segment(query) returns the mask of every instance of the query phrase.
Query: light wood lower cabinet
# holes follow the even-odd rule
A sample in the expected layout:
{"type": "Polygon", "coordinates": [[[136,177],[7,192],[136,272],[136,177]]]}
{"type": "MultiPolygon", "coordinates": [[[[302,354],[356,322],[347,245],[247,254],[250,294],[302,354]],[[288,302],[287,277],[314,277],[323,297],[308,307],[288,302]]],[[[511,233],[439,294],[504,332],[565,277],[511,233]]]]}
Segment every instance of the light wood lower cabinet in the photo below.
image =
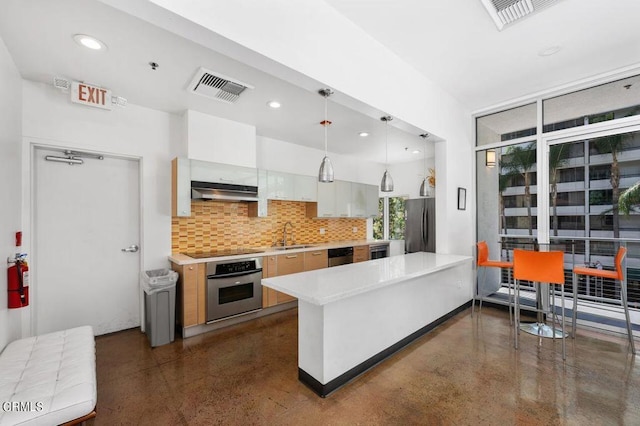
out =
{"type": "Polygon", "coordinates": [[[368,245],[364,245],[362,246],[355,246],[354,248],[353,259],[353,263],[361,262],[369,260],[370,255],[369,252],[369,247],[368,245]]]}
{"type": "Polygon", "coordinates": [[[304,271],[316,270],[317,269],[328,268],[328,250],[317,250],[315,251],[310,251],[304,252],[304,271]]]}
{"type": "Polygon", "coordinates": [[[206,323],[206,268],[204,263],[197,264],[183,265],[172,264],[172,269],[177,272],[179,276],[176,289],[176,297],[177,321],[182,327],[186,327],[206,323]]]}
{"type": "MultiPolygon", "coordinates": [[[[277,256],[268,256],[263,258],[263,278],[267,278],[276,276],[277,272],[277,256]]],[[[267,287],[263,286],[262,289],[262,304],[263,308],[276,305],[277,303],[277,294],[280,293],[276,291],[267,287]]]]}
{"type": "MultiPolygon", "coordinates": [[[[285,275],[294,273],[323,268],[328,266],[328,261],[327,250],[320,250],[318,251],[300,252],[296,253],[267,256],[263,262],[263,277],[265,278],[285,275]]],[[[263,307],[267,307],[291,301],[296,299],[293,297],[269,288],[263,286],[263,307]]]]}

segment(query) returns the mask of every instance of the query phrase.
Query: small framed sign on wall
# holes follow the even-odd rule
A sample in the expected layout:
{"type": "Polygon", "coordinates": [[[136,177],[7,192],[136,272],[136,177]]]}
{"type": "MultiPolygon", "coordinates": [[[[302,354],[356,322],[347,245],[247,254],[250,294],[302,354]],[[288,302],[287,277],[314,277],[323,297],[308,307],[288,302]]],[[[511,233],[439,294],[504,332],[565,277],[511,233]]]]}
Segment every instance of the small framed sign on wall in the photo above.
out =
{"type": "Polygon", "coordinates": [[[461,187],[458,187],[457,192],[458,190],[458,210],[466,210],[466,189],[461,187]]]}

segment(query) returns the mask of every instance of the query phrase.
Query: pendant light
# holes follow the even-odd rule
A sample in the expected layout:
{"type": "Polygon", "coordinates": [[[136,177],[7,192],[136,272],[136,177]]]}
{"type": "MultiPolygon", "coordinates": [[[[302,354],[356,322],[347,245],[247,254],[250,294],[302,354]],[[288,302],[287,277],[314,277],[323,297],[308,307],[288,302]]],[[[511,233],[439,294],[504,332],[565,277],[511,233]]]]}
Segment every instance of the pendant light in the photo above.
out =
{"type": "Polygon", "coordinates": [[[328,98],[333,92],[330,88],[326,88],[318,91],[319,94],[325,98],[325,119],[320,123],[324,128],[325,155],[321,163],[318,174],[318,181],[325,183],[334,182],[334,171],[332,163],[328,156],[328,144],[327,137],[328,127],[331,123],[327,118],[327,108],[328,98]]]}
{"type": "Polygon", "coordinates": [[[425,140],[424,161],[424,168],[425,176],[420,187],[420,191],[419,192],[421,197],[426,197],[429,195],[428,192],[429,183],[428,182],[427,171],[426,156],[426,152],[427,144],[426,139],[428,138],[429,134],[425,133],[419,136],[425,140]]]}
{"type": "Polygon", "coordinates": [[[382,178],[380,186],[380,190],[383,192],[393,192],[394,188],[393,180],[387,169],[388,169],[388,127],[389,123],[393,118],[390,116],[384,116],[380,119],[385,122],[385,153],[386,151],[385,160],[385,171],[382,178]]]}

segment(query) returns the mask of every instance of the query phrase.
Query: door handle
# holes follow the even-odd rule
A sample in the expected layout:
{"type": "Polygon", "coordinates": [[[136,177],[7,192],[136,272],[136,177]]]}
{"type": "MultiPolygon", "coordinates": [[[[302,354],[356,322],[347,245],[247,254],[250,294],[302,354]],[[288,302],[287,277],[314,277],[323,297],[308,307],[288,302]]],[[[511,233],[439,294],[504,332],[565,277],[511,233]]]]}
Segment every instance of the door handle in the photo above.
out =
{"type": "Polygon", "coordinates": [[[127,248],[124,248],[120,250],[123,252],[129,252],[133,253],[138,252],[139,248],[139,246],[135,244],[133,244],[127,248]]]}

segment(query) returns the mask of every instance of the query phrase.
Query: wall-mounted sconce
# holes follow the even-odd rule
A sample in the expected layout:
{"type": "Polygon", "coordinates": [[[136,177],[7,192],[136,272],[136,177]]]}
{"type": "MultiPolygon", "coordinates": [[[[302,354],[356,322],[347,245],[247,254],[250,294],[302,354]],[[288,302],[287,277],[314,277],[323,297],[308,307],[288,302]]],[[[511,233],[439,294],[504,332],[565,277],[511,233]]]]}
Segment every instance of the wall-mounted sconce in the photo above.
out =
{"type": "Polygon", "coordinates": [[[491,168],[496,166],[496,151],[494,150],[486,150],[486,166],[491,168]]]}

